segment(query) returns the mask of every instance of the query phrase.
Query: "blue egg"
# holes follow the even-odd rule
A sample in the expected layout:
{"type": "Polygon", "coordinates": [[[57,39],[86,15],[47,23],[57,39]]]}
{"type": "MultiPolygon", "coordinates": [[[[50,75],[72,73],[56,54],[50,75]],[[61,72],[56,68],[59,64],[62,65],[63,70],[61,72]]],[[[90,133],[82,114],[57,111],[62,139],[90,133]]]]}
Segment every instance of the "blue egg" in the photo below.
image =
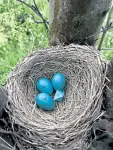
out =
{"type": "Polygon", "coordinates": [[[53,87],[51,82],[46,78],[40,78],[36,83],[37,88],[40,92],[47,93],[51,95],[53,92],[53,87]]]}
{"type": "Polygon", "coordinates": [[[55,90],[59,90],[60,91],[64,89],[66,83],[66,79],[64,75],[61,73],[55,73],[52,78],[52,84],[55,90]]]}
{"type": "Polygon", "coordinates": [[[54,109],[55,107],[55,100],[54,102],[52,98],[49,94],[45,93],[41,93],[37,95],[36,98],[36,103],[41,109],[50,111],[54,109]]]}

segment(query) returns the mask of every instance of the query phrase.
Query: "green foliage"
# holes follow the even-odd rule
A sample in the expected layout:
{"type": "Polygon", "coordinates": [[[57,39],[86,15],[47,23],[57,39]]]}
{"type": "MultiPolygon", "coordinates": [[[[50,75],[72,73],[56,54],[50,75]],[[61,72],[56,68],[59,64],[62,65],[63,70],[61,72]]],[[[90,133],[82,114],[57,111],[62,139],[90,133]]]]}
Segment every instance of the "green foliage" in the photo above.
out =
{"type": "Polygon", "coordinates": [[[101,51],[103,55],[103,58],[106,60],[112,60],[113,58],[113,50],[103,50],[101,51]]]}
{"type": "Polygon", "coordinates": [[[92,147],[91,150],[96,150],[96,148],[92,147]]]}
{"type": "Polygon", "coordinates": [[[112,29],[108,31],[104,39],[103,45],[102,46],[103,50],[101,51],[106,61],[107,60],[112,60],[113,59],[113,29],[112,29]],[[106,50],[104,50],[105,47],[106,50]],[[112,49],[112,50],[108,50],[111,49],[112,49]]]}
{"type": "MultiPolygon", "coordinates": [[[[48,43],[48,38],[46,32],[45,26],[42,24],[38,24],[34,23],[33,18],[38,21],[42,21],[40,17],[37,16],[34,12],[24,5],[16,1],[12,0],[1,0],[0,3],[0,84],[5,82],[8,74],[17,63],[20,60],[33,50],[38,48],[39,46],[42,47],[47,47],[48,43]]],[[[49,11],[48,4],[47,0],[36,0],[38,7],[45,18],[46,19],[48,20],[49,11]]],[[[28,1],[29,5],[31,3],[32,5],[32,0],[25,0],[28,1]]]]}
{"type": "Polygon", "coordinates": [[[112,29],[108,31],[104,39],[104,41],[102,47],[102,51],[101,52],[105,60],[112,60],[113,58],[113,29],[112,29]]]}
{"type": "Polygon", "coordinates": [[[106,35],[105,40],[104,38],[103,48],[113,48],[113,30],[109,30],[106,35]]]}
{"type": "MultiPolygon", "coordinates": [[[[111,29],[107,30],[107,32],[104,39],[102,46],[101,50],[102,48],[102,51],[101,51],[103,55],[105,60],[112,60],[113,58],[113,27],[112,27],[113,25],[111,26],[112,28],[111,29]]],[[[109,19],[109,23],[113,22],[113,13],[111,13],[111,15],[109,19]]],[[[105,26],[108,18],[107,16],[104,22],[104,25],[102,26],[105,26]]],[[[100,38],[98,41],[99,44],[100,40],[100,38]]],[[[101,36],[100,37],[101,39],[101,36]]]]}

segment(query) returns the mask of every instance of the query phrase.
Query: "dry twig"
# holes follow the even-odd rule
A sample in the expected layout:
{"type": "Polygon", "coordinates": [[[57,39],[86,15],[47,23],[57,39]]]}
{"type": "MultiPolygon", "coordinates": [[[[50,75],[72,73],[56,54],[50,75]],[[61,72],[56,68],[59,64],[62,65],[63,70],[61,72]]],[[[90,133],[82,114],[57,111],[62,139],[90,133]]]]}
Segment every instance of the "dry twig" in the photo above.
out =
{"type": "MultiPolygon", "coordinates": [[[[17,0],[17,1],[22,3],[34,11],[42,20],[41,24],[43,22],[45,26],[45,27],[47,30],[48,32],[48,21],[46,21],[46,20],[43,16],[39,10],[39,9],[35,1],[36,0],[33,0],[34,5],[30,5],[24,1],[22,0],[17,0]]],[[[39,22],[37,21],[34,22],[39,24],[39,22]]]]}

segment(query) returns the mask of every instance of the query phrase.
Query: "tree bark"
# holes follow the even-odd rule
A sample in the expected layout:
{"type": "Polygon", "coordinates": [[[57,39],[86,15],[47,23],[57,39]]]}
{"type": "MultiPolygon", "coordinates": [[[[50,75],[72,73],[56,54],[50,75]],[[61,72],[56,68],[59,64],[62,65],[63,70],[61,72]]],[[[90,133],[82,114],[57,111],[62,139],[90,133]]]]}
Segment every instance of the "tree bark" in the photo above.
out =
{"type": "Polygon", "coordinates": [[[113,59],[108,65],[107,74],[106,87],[104,91],[105,92],[105,96],[104,105],[106,113],[106,116],[108,120],[113,120],[113,59]]]}
{"type": "Polygon", "coordinates": [[[6,104],[8,101],[7,95],[8,95],[7,91],[4,89],[6,88],[0,87],[0,118],[3,114],[4,109],[6,105],[6,104]]]}
{"type": "Polygon", "coordinates": [[[67,44],[74,43],[85,44],[94,45],[96,40],[97,40],[98,34],[95,34],[101,29],[103,21],[106,15],[109,10],[112,0],[51,0],[49,1],[50,5],[50,36],[49,41],[50,45],[54,46],[59,44],[62,43],[67,44]]]}

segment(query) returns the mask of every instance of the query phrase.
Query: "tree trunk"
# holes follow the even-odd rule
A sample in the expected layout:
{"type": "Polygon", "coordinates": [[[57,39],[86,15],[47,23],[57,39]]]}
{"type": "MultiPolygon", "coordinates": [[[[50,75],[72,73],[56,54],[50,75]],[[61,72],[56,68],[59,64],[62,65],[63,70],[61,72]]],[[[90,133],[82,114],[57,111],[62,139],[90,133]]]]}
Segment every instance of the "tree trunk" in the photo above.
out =
{"type": "Polygon", "coordinates": [[[50,0],[50,37],[49,41],[50,45],[54,46],[59,44],[62,43],[67,44],[74,43],[85,44],[94,45],[96,40],[97,40],[98,34],[94,34],[97,33],[101,29],[103,21],[106,15],[109,10],[110,5],[112,0],[50,0]]]}
{"type": "MultiPolygon", "coordinates": [[[[53,46],[60,44],[68,44],[72,43],[79,44],[85,44],[94,45],[98,37],[98,34],[102,26],[104,19],[106,15],[109,10],[112,0],[49,0],[50,6],[50,32],[49,43],[52,47],[53,46]]],[[[110,88],[106,88],[104,92],[105,98],[104,104],[106,113],[106,118],[99,121],[97,121],[97,128],[95,129],[96,133],[97,140],[95,139],[92,143],[92,145],[91,150],[95,149],[98,150],[104,150],[102,149],[108,150],[112,150],[113,148],[113,138],[110,133],[113,133],[113,83],[113,61],[108,67],[107,77],[111,80],[111,82],[107,82],[107,86],[110,88]],[[101,125],[102,127],[104,122],[105,129],[100,133],[101,129],[101,125]]]]}

